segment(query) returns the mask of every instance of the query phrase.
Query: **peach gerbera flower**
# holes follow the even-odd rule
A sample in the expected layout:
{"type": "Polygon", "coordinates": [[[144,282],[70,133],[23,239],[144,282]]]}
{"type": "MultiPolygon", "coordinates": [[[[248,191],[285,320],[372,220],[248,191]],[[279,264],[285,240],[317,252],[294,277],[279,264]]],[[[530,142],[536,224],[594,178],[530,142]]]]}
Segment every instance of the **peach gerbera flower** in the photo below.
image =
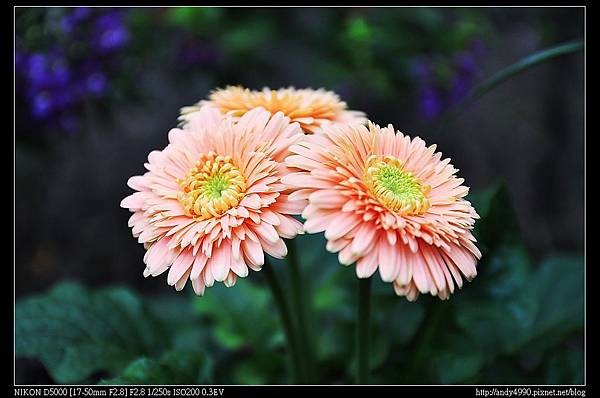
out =
{"type": "Polygon", "coordinates": [[[324,127],[320,134],[308,136],[301,143],[293,145],[289,151],[295,154],[287,157],[286,164],[298,172],[289,174],[281,181],[301,189],[289,195],[292,200],[308,199],[309,203],[301,215],[305,218],[304,231],[311,233],[325,231],[328,251],[337,252],[340,263],[347,265],[356,262],[356,273],[359,278],[369,278],[378,268],[382,280],[393,283],[396,293],[414,301],[420,293],[428,293],[446,300],[454,290],[455,284],[462,288],[463,276],[469,281],[476,276],[476,261],[481,255],[476,246],[471,230],[478,215],[469,202],[464,199],[468,192],[449,159],[441,160],[441,153],[435,152],[436,146],[426,147],[424,141],[417,137],[412,140],[391,127],[382,128],[369,122],[368,128],[362,125],[332,125],[324,127]]]}
{"type": "Polygon", "coordinates": [[[238,277],[247,277],[249,268],[259,272],[264,262],[264,252],[281,259],[288,253],[282,238],[292,238],[302,230],[302,224],[290,216],[300,213],[306,203],[302,200],[288,201],[289,191],[280,181],[287,169],[283,163],[289,146],[303,137],[298,124],[292,123],[281,113],[272,114],[260,108],[248,112],[236,122],[224,116],[215,108],[206,106],[200,109],[194,122],[184,129],[172,129],[169,133],[169,143],[164,150],[151,152],[145,165],[148,171],[144,175],[131,177],[127,184],[137,191],[123,200],[120,205],[134,212],[129,221],[133,234],[146,249],[144,276],[156,276],[169,269],[168,283],[181,290],[189,278],[196,293],[202,295],[206,286],[212,286],[215,281],[222,281],[228,286],[234,285],[238,277]]]}
{"type": "Polygon", "coordinates": [[[273,113],[282,112],[294,122],[298,122],[306,133],[314,133],[321,125],[332,122],[339,123],[362,123],[367,121],[363,112],[347,110],[347,104],[340,100],[339,96],[333,92],[322,89],[317,90],[288,88],[276,90],[265,88],[261,91],[252,91],[239,86],[229,86],[224,89],[218,89],[212,92],[208,100],[204,100],[193,106],[182,108],[180,119],[184,124],[192,119],[201,105],[212,104],[216,106],[224,113],[237,117],[241,116],[255,107],[262,107],[273,113]]]}

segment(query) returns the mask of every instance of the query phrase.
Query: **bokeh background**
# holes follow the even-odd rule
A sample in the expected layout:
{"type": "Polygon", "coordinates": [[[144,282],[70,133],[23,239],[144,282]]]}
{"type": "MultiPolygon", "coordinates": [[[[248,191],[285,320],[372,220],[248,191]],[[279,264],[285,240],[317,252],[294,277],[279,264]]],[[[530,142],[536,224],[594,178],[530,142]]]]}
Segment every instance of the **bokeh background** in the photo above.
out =
{"type": "MultiPolygon", "coordinates": [[[[127,212],[118,205],[130,191],[125,182],[130,176],[141,173],[148,152],[165,147],[169,129],[175,126],[179,109],[206,97],[212,89],[235,83],[254,89],[286,86],[324,88],[336,91],[352,109],[364,110],[373,121],[438,144],[472,189],[471,197],[482,217],[477,231],[484,253],[479,276],[446,303],[423,296],[414,305],[394,296],[391,287],[376,283],[372,381],[384,384],[423,383],[583,383],[584,117],[583,51],[553,59],[525,71],[487,93],[449,121],[445,116],[480,82],[529,54],[568,41],[584,38],[584,8],[19,8],[15,9],[16,159],[15,289],[18,302],[16,383],[95,382],[116,377],[144,382],[164,373],[191,374],[185,382],[205,381],[225,383],[288,383],[282,330],[260,274],[239,282],[234,289],[213,288],[198,301],[188,289],[179,294],[166,285],[166,277],[143,279],[143,249],[131,236],[127,212]],[[114,319],[114,323],[154,325],[128,333],[148,342],[145,346],[118,351],[114,336],[96,318],[116,316],[102,309],[109,295],[111,306],[126,305],[130,318],[114,319]],[[99,312],[70,308],[85,303],[99,312]],[[66,328],[61,316],[78,325],[66,328]],[[74,333],[84,323],[89,331],[74,333]]],[[[323,250],[322,236],[301,237],[296,244],[305,249],[306,300],[316,309],[310,320],[317,349],[319,383],[351,383],[354,275],[323,250]]],[[[277,268],[282,281],[286,278],[284,264],[277,268]]]]}

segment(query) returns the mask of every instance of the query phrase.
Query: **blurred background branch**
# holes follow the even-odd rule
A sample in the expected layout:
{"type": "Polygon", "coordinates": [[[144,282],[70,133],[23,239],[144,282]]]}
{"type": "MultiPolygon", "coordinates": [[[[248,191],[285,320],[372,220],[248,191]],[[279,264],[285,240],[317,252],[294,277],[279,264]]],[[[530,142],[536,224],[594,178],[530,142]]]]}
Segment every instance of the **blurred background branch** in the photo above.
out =
{"type": "Polygon", "coordinates": [[[534,66],[560,56],[573,53],[583,49],[584,45],[582,40],[565,43],[548,48],[527,56],[513,64],[499,71],[481,83],[472,88],[468,95],[457,104],[447,111],[440,123],[440,131],[445,130],[452,121],[467,109],[469,105],[491,90],[505,81],[534,66]]]}

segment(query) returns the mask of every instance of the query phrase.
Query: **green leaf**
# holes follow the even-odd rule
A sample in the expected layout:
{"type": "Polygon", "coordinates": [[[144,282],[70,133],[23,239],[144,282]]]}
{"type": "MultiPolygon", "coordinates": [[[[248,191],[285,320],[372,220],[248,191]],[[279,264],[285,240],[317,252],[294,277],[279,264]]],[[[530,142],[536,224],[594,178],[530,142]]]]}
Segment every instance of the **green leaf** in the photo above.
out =
{"type": "Polygon", "coordinates": [[[195,307],[197,312],[214,322],[213,334],[217,342],[227,349],[237,349],[243,346],[262,347],[269,349],[282,342],[283,333],[277,318],[277,313],[272,307],[268,290],[261,286],[256,286],[246,280],[239,280],[234,289],[229,289],[221,285],[215,286],[203,296],[195,299],[195,307]]]}
{"type": "Polygon", "coordinates": [[[190,347],[201,347],[207,345],[210,335],[210,330],[206,327],[199,327],[202,323],[199,315],[195,309],[195,295],[188,291],[189,295],[173,292],[169,294],[164,294],[154,297],[147,297],[146,301],[153,317],[157,319],[160,325],[164,325],[163,328],[168,331],[169,347],[174,350],[189,350],[190,347]]]}
{"type": "Polygon", "coordinates": [[[491,298],[495,301],[500,300],[508,300],[520,293],[522,289],[526,289],[530,284],[529,278],[532,271],[532,266],[530,257],[522,243],[516,243],[514,244],[504,244],[489,251],[483,256],[478,266],[478,270],[479,276],[466,286],[465,290],[468,295],[479,295],[487,298],[491,298]]]}
{"type": "Polygon", "coordinates": [[[226,380],[232,380],[226,383],[241,384],[280,384],[293,383],[293,381],[288,380],[284,364],[284,353],[281,351],[271,351],[261,352],[257,351],[244,358],[235,358],[233,364],[230,374],[226,380]]]}
{"type": "Polygon", "coordinates": [[[551,354],[547,362],[546,375],[545,383],[550,384],[584,384],[584,376],[583,372],[584,368],[584,358],[582,348],[568,348],[566,349],[561,349],[551,354]]]}
{"type": "MultiPolygon", "coordinates": [[[[507,187],[502,183],[489,189],[469,196],[481,217],[476,226],[479,243],[484,255],[478,265],[478,276],[453,297],[448,303],[427,301],[429,309],[419,330],[415,333],[416,339],[408,343],[412,351],[402,352],[403,346],[393,346],[391,350],[397,350],[408,358],[392,359],[391,363],[408,375],[403,381],[430,383],[518,383],[543,377],[536,369],[543,365],[546,355],[580,334],[583,329],[583,262],[581,256],[557,255],[550,257],[535,267],[521,240],[516,215],[511,205],[507,187]],[[504,376],[493,371],[497,368],[504,376]]],[[[582,364],[575,367],[569,374],[576,375],[582,364]]],[[[555,375],[557,379],[567,376],[555,375]]]]}
{"type": "Polygon", "coordinates": [[[130,384],[199,384],[206,383],[210,381],[211,368],[210,363],[203,354],[197,352],[183,351],[172,351],[163,355],[161,359],[157,360],[145,357],[139,358],[130,363],[118,377],[112,379],[104,380],[99,384],[123,385],[130,384]]]}
{"type": "Polygon", "coordinates": [[[194,302],[196,311],[202,316],[210,329],[216,345],[215,349],[225,350],[228,355],[224,355],[217,381],[226,384],[269,383],[280,383],[286,372],[286,355],[284,351],[284,334],[268,289],[264,286],[257,286],[246,280],[238,280],[234,288],[230,289],[221,284],[213,286],[203,297],[197,297],[194,302]]]}
{"type": "Polygon", "coordinates": [[[470,194],[468,198],[480,216],[480,220],[475,225],[474,234],[478,241],[478,245],[483,253],[487,252],[504,243],[515,243],[521,241],[521,234],[517,216],[512,204],[508,187],[503,181],[475,194],[470,194]]]}
{"type": "MultiPolygon", "coordinates": [[[[354,266],[347,267],[340,265],[336,255],[325,251],[326,242],[322,234],[300,235],[296,243],[300,253],[302,253],[302,268],[305,275],[311,275],[314,293],[313,300],[313,323],[316,354],[320,362],[326,363],[332,373],[345,371],[351,375],[355,366],[355,336],[356,296],[353,288],[357,279],[354,266]],[[336,370],[331,368],[335,363],[340,367],[336,370]]],[[[383,365],[393,350],[392,346],[407,343],[413,336],[424,317],[424,310],[421,302],[411,303],[402,298],[396,296],[391,285],[380,281],[376,274],[373,281],[372,323],[370,345],[371,357],[369,363],[371,369],[378,369],[383,365]]]]}
{"type": "Polygon", "coordinates": [[[527,353],[541,353],[548,347],[558,343],[571,334],[582,331],[584,324],[584,264],[583,257],[570,255],[559,255],[547,259],[541,263],[533,276],[533,283],[529,294],[535,298],[538,304],[538,308],[530,334],[528,338],[527,353]]]}
{"type": "Polygon", "coordinates": [[[250,361],[244,361],[235,367],[233,374],[234,379],[237,383],[247,385],[253,385],[268,384],[268,379],[265,373],[262,372],[261,369],[256,366],[250,361]]]}
{"type": "Polygon", "coordinates": [[[354,17],[348,21],[347,27],[346,34],[349,40],[357,42],[362,42],[369,41],[373,35],[372,30],[368,22],[362,17],[354,17]]]}
{"type": "Polygon", "coordinates": [[[187,29],[189,31],[201,33],[206,33],[208,29],[206,28],[214,27],[221,17],[222,11],[221,9],[213,7],[177,7],[168,9],[165,19],[169,24],[187,29]]]}
{"type": "MultiPolygon", "coordinates": [[[[226,30],[221,37],[221,46],[228,56],[236,57],[240,59],[254,51],[255,52],[271,40],[274,33],[274,28],[272,20],[265,18],[257,18],[247,20],[233,26],[232,29],[226,30]]],[[[247,63],[249,58],[244,59],[247,63]]]]}
{"type": "Polygon", "coordinates": [[[485,352],[490,360],[500,354],[509,354],[520,348],[527,339],[533,324],[536,303],[529,300],[525,303],[520,300],[512,300],[505,303],[493,301],[480,301],[478,305],[473,304],[459,308],[456,317],[456,323],[462,328],[465,335],[470,337],[474,349],[485,352]]]}
{"type": "Polygon", "coordinates": [[[406,344],[414,337],[423,321],[425,316],[425,309],[422,301],[412,302],[407,301],[405,298],[396,296],[390,286],[388,286],[387,299],[385,303],[380,301],[377,296],[373,302],[375,307],[380,314],[374,321],[380,324],[379,327],[389,335],[393,343],[400,346],[406,344]]]}
{"type": "Polygon", "coordinates": [[[123,288],[112,288],[91,292],[79,284],[65,282],[57,285],[47,293],[28,297],[18,301],[15,308],[15,353],[17,357],[26,357],[37,358],[44,364],[55,381],[62,383],[81,382],[95,372],[102,370],[113,373],[121,370],[129,361],[143,354],[152,354],[160,351],[165,339],[163,330],[149,313],[138,297],[123,288]]]}
{"type": "Polygon", "coordinates": [[[484,357],[482,352],[472,348],[471,343],[465,335],[453,334],[444,337],[444,343],[431,361],[430,367],[432,372],[437,375],[436,382],[442,384],[455,384],[463,382],[476,375],[479,371],[484,361],[484,357]]]}
{"type": "MultiPolygon", "coordinates": [[[[475,299],[457,306],[456,313],[456,322],[471,342],[471,349],[480,351],[488,362],[499,356],[519,356],[534,364],[540,361],[544,353],[556,346],[573,334],[583,330],[583,262],[581,257],[561,255],[549,259],[541,263],[537,269],[523,274],[521,284],[515,279],[512,293],[506,290],[506,295],[491,295],[489,300],[475,299]]],[[[504,268],[511,268],[514,263],[506,261],[504,268]]],[[[509,253],[510,249],[499,253],[509,253]]],[[[511,260],[509,255],[505,260],[511,260]]]]}
{"type": "Polygon", "coordinates": [[[459,323],[466,327],[474,323],[470,317],[479,314],[486,314],[492,318],[495,312],[498,318],[506,317],[499,327],[510,327],[512,331],[492,330],[495,326],[490,324],[490,330],[472,333],[486,338],[498,334],[506,335],[512,345],[519,341],[517,329],[522,329],[525,333],[521,338],[529,340],[540,334],[546,333],[563,335],[583,326],[583,262],[581,257],[564,255],[551,258],[541,263],[535,272],[524,269],[515,258],[514,252],[520,250],[513,247],[504,249],[498,252],[491,263],[500,263],[494,279],[488,281],[488,288],[491,292],[490,296],[493,300],[472,305],[459,313],[457,319],[459,323]],[[485,306],[489,305],[498,308],[497,312],[485,306]],[[500,287],[493,287],[496,280],[500,287]]]}

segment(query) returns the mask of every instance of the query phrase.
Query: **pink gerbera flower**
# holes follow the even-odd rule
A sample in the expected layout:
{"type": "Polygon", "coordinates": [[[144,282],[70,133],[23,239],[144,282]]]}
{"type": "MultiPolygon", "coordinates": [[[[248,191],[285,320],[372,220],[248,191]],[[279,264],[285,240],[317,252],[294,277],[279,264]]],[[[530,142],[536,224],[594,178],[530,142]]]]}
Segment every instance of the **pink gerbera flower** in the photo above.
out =
{"type": "Polygon", "coordinates": [[[368,128],[362,125],[326,125],[320,134],[308,136],[302,142],[291,147],[292,155],[286,159],[286,165],[299,171],[283,177],[283,182],[299,188],[289,199],[299,200],[308,198],[309,203],[301,215],[306,219],[304,230],[310,233],[325,231],[328,251],[338,252],[339,261],[346,266],[356,262],[356,273],[359,278],[369,278],[378,268],[382,280],[393,283],[396,293],[414,301],[420,293],[428,293],[446,300],[456,287],[462,287],[464,276],[468,281],[476,276],[476,261],[481,255],[471,231],[478,216],[471,204],[464,199],[469,190],[455,174],[457,170],[436,149],[435,144],[429,147],[418,137],[412,139],[394,130],[391,125],[384,129],[369,122],[368,128]]]}
{"type": "Polygon", "coordinates": [[[212,92],[208,100],[201,101],[196,105],[183,108],[180,120],[185,123],[193,119],[199,107],[205,104],[211,104],[217,107],[224,113],[238,117],[257,107],[262,107],[273,113],[282,112],[294,122],[298,122],[306,133],[314,133],[322,125],[328,123],[361,123],[366,122],[364,112],[347,110],[347,104],[341,100],[337,94],[323,89],[314,90],[310,89],[296,89],[292,87],[275,90],[265,88],[261,91],[252,91],[239,86],[229,86],[224,89],[219,89],[212,92]]]}
{"type": "Polygon", "coordinates": [[[292,238],[302,230],[302,224],[290,216],[300,213],[306,204],[304,200],[288,200],[289,190],[279,181],[288,170],[282,162],[290,146],[303,137],[299,126],[281,113],[272,114],[259,108],[248,112],[236,122],[212,107],[206,106],[200,109],[195,120],[184,129],[174,129],[169,132],[169,144],[164,150],[151,152],[145,165],[148,171],[144,175],[131,177],[127,184],[137,191],[123,200],[120,205],[134,212],[129,221],[133,234],[146,249],[144,276],[156,276],[169,269],[168,283],[181,290],[189,278],[196,293],[202,295],[206,286],[212,286],[215,281],[222,281],[228,286],[234,285],[238,277],[247,277],[249,268],[258,271],[264,263],[264,252],[280,259],[288,253],[282,238],[292,238]]]}

